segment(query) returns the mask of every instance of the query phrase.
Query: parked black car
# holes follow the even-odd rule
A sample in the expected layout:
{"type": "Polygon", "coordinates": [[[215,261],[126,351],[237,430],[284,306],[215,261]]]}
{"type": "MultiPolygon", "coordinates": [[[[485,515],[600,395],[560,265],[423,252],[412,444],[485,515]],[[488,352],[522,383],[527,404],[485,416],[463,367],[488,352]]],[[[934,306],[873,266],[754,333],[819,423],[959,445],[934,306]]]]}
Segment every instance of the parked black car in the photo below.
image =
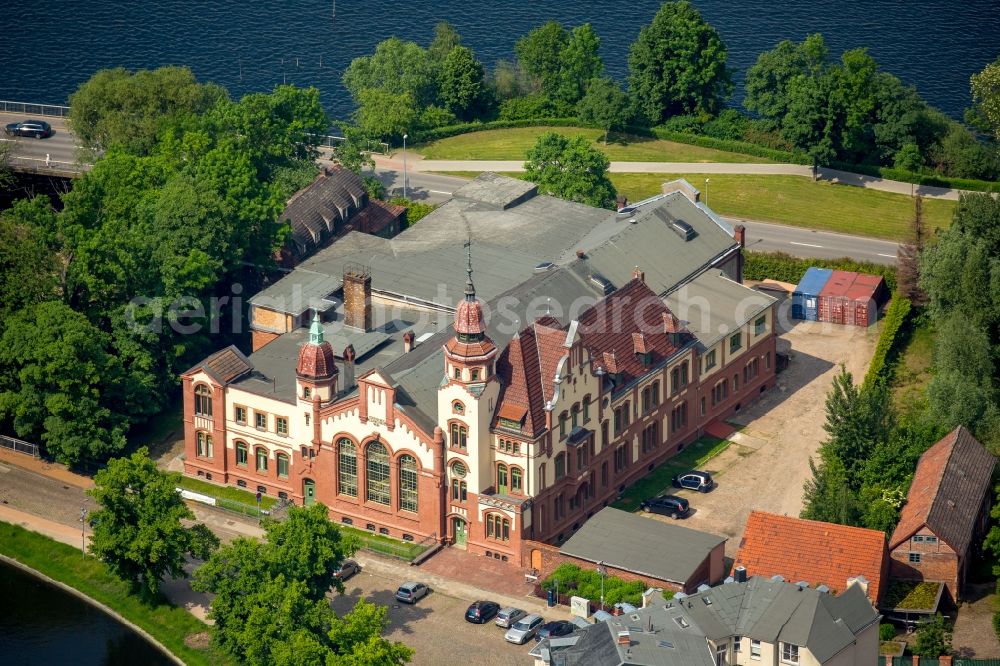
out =
{"type": "Polygon", "coordinates": [[[500,609],[499,604],[489,601],[480,600],[472,603],[467,610],[465,616],[466,621],[473,623],[480,624],[486,623],[496,616],[500,609]]]}
{"type": "Polygon", "coordinates": [[[662,495],[657,497],[645,500],[639,505],[643,511],[668,516],[675,519],[686,517],[690,511],[690,506],[687,499],[673,495],[662,495]]]}
{"type": "Polygon", "coordinates": [[[38,120],[26,120],[5,125],[5,133],[9,135],[39,138],[46,138],[52,135],[52,129],[48,122],[38,120]]]}
{"type": "Polygon", "coordinates": [[[535,634],[534,638],[537,643],[546,638],[553,638],[571,634],[576,628],[574,624],[568,621],[558,620],[549,622],[541,626],[535,634]]]}
{"type": "Polygon", "coordinates": [[[674,487],[690,489],[700,492],[708,492],[713,489],[716,485],[710,473],[705,471],[693,470],[686,473],[674,476],[672,482],[674,487]]]}

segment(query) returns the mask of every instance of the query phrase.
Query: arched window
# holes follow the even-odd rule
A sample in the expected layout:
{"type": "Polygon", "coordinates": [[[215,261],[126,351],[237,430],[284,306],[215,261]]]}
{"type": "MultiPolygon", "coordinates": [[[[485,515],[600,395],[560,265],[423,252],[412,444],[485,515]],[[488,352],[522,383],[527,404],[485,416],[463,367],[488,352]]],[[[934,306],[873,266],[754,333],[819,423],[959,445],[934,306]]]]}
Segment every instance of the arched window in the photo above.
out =
{"type": "Polygon", "coordinates": [[[258,447],[255,452],[256,458],[256,470],[259,472],[267,472],[267,462],[268,456],[266,448],[258,447]]]}
{"type": "Polygon", "coordinates": [[[555,479],[558,480],[565,476],[566,468],[566,456],[564,452],[561,452],[555,456],[555,479]]]}
{"type": "Polygon", "coordinates": [[[511,493],[523,493],[522,473],[522,469],[513,466],[510,471],[511,477],[511,493]]]}
{"type": "Polygon", "coordinates": [[[200,384],[195,387],[195,414],[199,416],[212,417],[212,402],[211,391],[208,385],[200,384]]]}
{"type": "Polygon", "coordinates": [[[500,494],[506,494],[508,487],[508,468],[505,464],[501,463],[497,467],[497,492],[500,494]]]}
{"type": "Polygon", "coordinates": [[[466,426],[454,421],[451,425],[451,447],[463,450],[467,449],[467,430],[466,426]]]}
{"type": "Polygon", "coordinates": [[[390,505],[390,477],[388,453],[384,445],[377,441],[369,444],[366,450],[366,496],[367,500],[385,505],[390,505]]]}
{"type": "Polygon", "coordinates": [[[418,507],[417,466],[416,460],[413,456],[407,455],[402,455],[399,460],[399,474],[400,506],[401,510],[416,512],[418,507]]]}
{"type": "Polygon", "coordinates": [[[242,441],[236,441],[236,464],[240,466],[246,467],[248,463],[248,448],[246,443],[242,441]]]}
{"type": "Polygon", "coordinates": [[[455,401],[453,404],[453,412],[457,414],[464,414],[464,405],[459,401],[455,401]]]}
{"type": "Polygon", "coordinates": [[[357,454],[356,447],[352,441],[346,438],[341,438],[338,443],[339,455],[338,461],[339,475],[338,493],[356,498],[358,494],[357,461],[357,454]]]}
{"type": "Polygon", "coordinates": [[[202,457],[213,457],[214,450],[212,438],[211,436],[204,432],[199,431],[197,434],[197,456],[202,457]]]}
{"type": "Polygon", "coordinates": [[[463,502],[467,500],[467,482],[463,479],[467,474],[467,469],[464,463],[457,461],[451,465],[451,475],[452,473],[451,485],[452,501],[463,502]]]}
{"type": "Polygon", "coordinates": [[[289,457],[284,453],[276,454],[277,471],[278,477],[287,478],[289,474],[289,457]]]}
{"type": "Polygon", "coordinates": [[[486,518],[486,532],[487,538],[504,541],[510,540],[510,523],[509,519],[499,514],[488,514],[486,518]]]}

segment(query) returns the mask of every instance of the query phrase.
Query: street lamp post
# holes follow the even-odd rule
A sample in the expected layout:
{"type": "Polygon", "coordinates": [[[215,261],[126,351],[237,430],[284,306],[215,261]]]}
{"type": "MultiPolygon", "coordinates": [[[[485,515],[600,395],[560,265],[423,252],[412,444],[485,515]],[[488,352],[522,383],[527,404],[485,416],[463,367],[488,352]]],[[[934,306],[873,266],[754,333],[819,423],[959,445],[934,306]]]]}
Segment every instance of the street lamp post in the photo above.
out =
{"type": "Polygon", "coordinates": [[[82,557],[86,558],[85,557],[86,550],[85,537],[85,531],[87,508],[82,506],[80,510],[81,534],[81,543],[82,557]]]}
{"type": "Polygon", "coordinates": [[[405,132],[402,138],[403,138],[403,169],[404,167],[403,179],[404,199],[408,198],[407,177],[407,171],[406,148],[406,141],[408,136],[405,132]]]}
{"type": "Polygon", "coordinates": [[[601,609],[603,612],[605,603],[604,586],[605,577],[607,574],[607,570],[602,560],[598,565],[598,569],[597,570],[601,578],[601,586],[600,601],[601,609]]]}
{"type": "Polygon", "coordinates": [[[705,184],[705,203],[707,207],[709,204],[709,185],[710,179],[706,177],[705,184]]]}

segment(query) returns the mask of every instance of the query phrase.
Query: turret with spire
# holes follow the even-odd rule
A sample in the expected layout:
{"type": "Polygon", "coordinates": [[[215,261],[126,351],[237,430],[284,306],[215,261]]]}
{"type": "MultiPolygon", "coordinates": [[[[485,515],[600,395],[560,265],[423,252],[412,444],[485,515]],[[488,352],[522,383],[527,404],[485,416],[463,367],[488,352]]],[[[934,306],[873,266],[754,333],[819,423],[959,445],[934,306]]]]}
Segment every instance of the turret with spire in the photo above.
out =
{"type": "Polygon", "coordinates": [[[296,369],[296,375],[300,386],[299,395],[304,398],[306,392],[302,389],[308,389],[309,399],[317,398],[324,402],[332,398],[336,392],[336,383],[338,371],[334,358],[334,354],[331,344],[324,339],[324,333],[319,313],[315,312],[310,326],[309,341],[301,346],[296,369]]]}
{"type": "Polygon", "coordinates": [[[493,362],[497,352],[496,346],[486,333],[482,306],[476,295],[473,279],[472,257],[471,250],[472,243],[471,238],[465,245],[468,249],[467,278],[464,297],[457,305],[454,324],[455,334],[444,347],[449,381],[464,383],[476,383],[485,381],[493,375],[493,362]]]}

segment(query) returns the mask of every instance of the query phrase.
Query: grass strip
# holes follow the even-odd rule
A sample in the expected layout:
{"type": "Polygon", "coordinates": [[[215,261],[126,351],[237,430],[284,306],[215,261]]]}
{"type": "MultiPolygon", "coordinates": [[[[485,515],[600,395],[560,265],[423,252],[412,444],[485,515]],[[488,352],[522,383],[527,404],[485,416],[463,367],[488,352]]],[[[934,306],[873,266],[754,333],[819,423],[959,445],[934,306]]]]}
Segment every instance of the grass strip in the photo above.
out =
{"type": "Polygon", "coordinates": [[[672,458],[661,464],[626,490],[612,506],[619,509],[631,511],[637,510],[641,501],[661,494],[672,487],[672,476],[701,466],[724,451],[731,443],[731,441],[710,436],[703,436],[672,458]]]}
{"type": "Polygon", "coordinates": [[[414,542],[407,542],[376,534],[369,531],[339,524],[338,528],[346,535],[350,535],[358,539],[363,549],[377,553],[403,559],[407,561],[411,561],[427,549],[427,546],[420,545],[414,542]]]}
{"type": "MultiPolygon", "coordinates": [[[[181,488],[213,497],[219,500],[224,500],[224,507],[241,512],[243,507],[250,512],[246,515],[257,516],[257,507],[255,493],[242,489],[217,484],[190,477],[182,476],[177,483],[181,488]]],[[[272,497],[262,496],[261,509],[271,509],[278,501],[272,497]]]]}
{"type": "Polygon", "coordinates": [[[0,552],[37,571],[78,591],[113,610],[148,633],[184,662],[192,666],[203,664],[215,666],[232,663],[229,657],[211,646],[206,649],[195,649],[185,644],[185,638],[194,634],[208,632],[212,629],[184,609],[165,603],[154,606],[145,603],[136,596],[129,593],[127,585],[112,574],[102,562],[90,556],[83,558],[79,550],[13,524],[0,521],[0,552]]]}

